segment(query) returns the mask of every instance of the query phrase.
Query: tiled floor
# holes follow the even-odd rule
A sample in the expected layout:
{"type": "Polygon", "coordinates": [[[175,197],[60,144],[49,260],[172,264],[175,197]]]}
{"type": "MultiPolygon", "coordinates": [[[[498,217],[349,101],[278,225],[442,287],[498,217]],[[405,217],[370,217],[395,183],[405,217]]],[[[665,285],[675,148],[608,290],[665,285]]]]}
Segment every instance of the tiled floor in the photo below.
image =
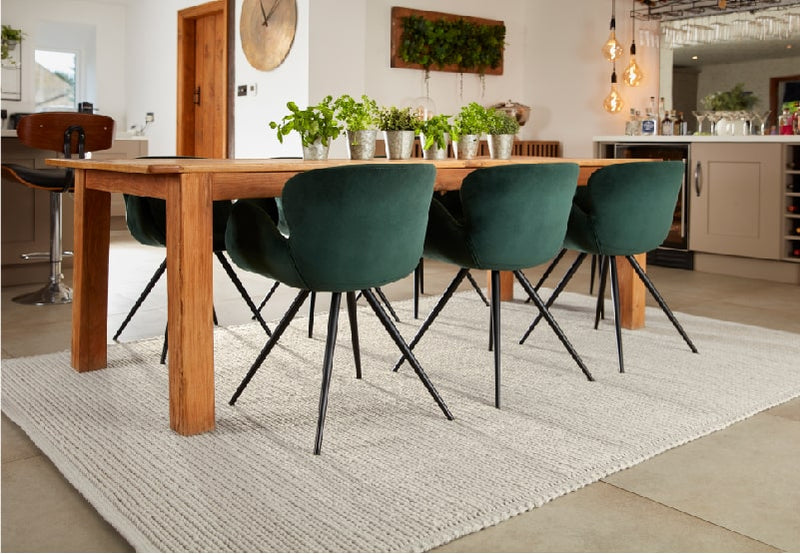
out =
{"type": "MultiPolygon", "coordinates": [[[[800,403],[799,398],[716,433],[684,445],[512,519],[441,547],[441,551],[728,551],[800,551],[800,403]]],[[[130,546],[94,511],[18,428],[3,415],[2,426],[2,551],[130,551],[130,546]]],[[[651,275],[674,310],[800,333],[800,286],[655,267],[651,267],[651,275]]],[[[67,306],[35,307],[16,305],[10,298],[32,287],[11,287],[2,289],[2,358],[63,350],[69,347],[71,307],[67,306]]],[[[113,333],[146,281],[162,259],[163,250],[137,246],[124,230],[114,232],[111,256],[109,333],[113,333]]],[[[165,283],[160,283],[121,338],[126,341],[163,333],[166,314],[165,283]]],[[[219,266],[215,267],[215,304],[221,324],[243,323],[249,319],[245,306],[219,266]]],[[[427,261],[425,274],[427,294],[438,294],[453,275],[453,268],[427,261]]],[[[411,296],[410,278],[383,288],[392,300],[411,296]]],[[[280,315],[293,295],[283,286],[271,306],[270,317],[280,315]]],[[[247,288],[257,297],[270,285],[262,278],[241,274],[247,288]]],[[[585,293],[588,285],[588,268],[582,269],[569,289],[585,293]]],[[[529,271],[530,279],[537,279],[542,268],[529,271]]],[[[475,273],[480,283],[485,284],[484,275],[475,273]]]]}

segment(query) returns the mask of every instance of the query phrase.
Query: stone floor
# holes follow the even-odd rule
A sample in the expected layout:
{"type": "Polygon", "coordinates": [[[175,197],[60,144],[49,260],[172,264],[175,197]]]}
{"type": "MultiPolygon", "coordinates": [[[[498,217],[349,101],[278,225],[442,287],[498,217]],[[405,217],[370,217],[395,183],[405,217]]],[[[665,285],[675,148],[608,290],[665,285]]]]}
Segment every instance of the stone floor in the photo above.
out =
{"type": "MultiPolygon", "coordinates": [[[[663,551],[668,552],[800,551],[800,399],[795,399],[730,427],[667,452],[551,502],[542,507],[442,546],[440,551],[553,552],[663,551]]],[[[2,551],[114,552],[132,549],[91,507],[14,423],[2,416],[2,551]]],[[[800,333],[800,286],[658,267],[648,270],[673,310],[800,333]]],[[[69,348],[71,306],[36,307],[16,305],[10,298],[32,287],[2,288],[2,358],[8,358],[56,351],[69,348]]],[[[163,250],[136,245],[124,230],[113,231],[109,301],[109,334],[113,333],[163,256],[163,250]]],[[[160,283],[120,339],[126,341],[162,334],[166,319],[165,283],[160,283]]],[[[248,311],[218,264],[215,268],[215,305],[221,325],[247,322],[248,311]]],[[[426,261],[425,293],[439,294],[455,273],[453,267],[426,261]]],[[[268,317],[277,318],[291,299],[291,290],[280,286],[275,300],[271,301],[268,317]]],[[[410,278],[383,288],[391,300],[411,297],[410,278]]],[[[246,286],[257,298],[271,284],[260,277],[241,273],[246,286]]],[[[589,278],[588,268],[581,269],[569,290],[587,292],[589,278]]],[[[541,274],[542,267],[527,272],[533,281],[541,274]]],[[[475,273],[480,284],[485,285],[485,275],[475,273]]],[[[319,309],[327,309],[326,302],[318,302],[319,309]]]]}

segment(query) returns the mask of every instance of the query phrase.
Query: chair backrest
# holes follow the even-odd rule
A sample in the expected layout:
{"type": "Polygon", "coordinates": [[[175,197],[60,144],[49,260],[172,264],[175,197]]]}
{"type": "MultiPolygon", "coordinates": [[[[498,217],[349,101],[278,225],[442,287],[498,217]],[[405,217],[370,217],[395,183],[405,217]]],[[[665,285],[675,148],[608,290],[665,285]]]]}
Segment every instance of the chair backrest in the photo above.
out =
{"type": "Polygon", "coordinates": [[[63,154],[67,157],[84,152],[100,151],[110,148],[113,140],[114,126],[114,121],[111,117],[99,115],[74,112],[42,112],[21,117],[17,125],[17,133],[21,142],[29,147],[56,151],[63,154]]]}
{"type": "Polygon", "coordinates": [[[578,164],[576,163],[514,164],[478,169],[469,174],[463,181],[460,194],[464,216],[463,223],[477,267],[486,269],[511,270],[534,266],[551,259],[563,245],[572,200],[577,184],[579,169],[578,164]]]}
{"type": "Polygon", "coordinates": [[[422,253],[436,171],[432,164],[361,164],[307,171],[292,177],[285,185],[281,199],[282,207],[289,233],[289,248],[297,271],[312,290],[347,291],[376,287],[402,278],[411,273],[418,263],[422,253]]]}
{"type": "Polygon", "coordinates": [[[615,164],[595,171],[588,180],[589,219],[601,252],[608,255],[626,255],[646,252],[657,248],[668,234],[674,218],[674,212],[684,175],[684,163],[680,161],[653,161],[615,164]]]}

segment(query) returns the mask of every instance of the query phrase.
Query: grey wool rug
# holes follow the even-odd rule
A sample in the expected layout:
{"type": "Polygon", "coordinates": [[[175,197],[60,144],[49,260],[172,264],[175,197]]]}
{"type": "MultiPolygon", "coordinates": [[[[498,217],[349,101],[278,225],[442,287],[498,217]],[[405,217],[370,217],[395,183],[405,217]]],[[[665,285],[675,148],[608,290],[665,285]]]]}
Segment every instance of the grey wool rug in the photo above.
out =
{"type": "MultiPolygon", "coordinates": [[[[2,361],[2,410],[23,429],[87,499],[139,551],[422,551],[534,508],[603,477],[800,395],[800,340],[793,334],[677,314],[701,353],[693,355],[660,311],[648,309],[646,329],[624,332],[627,374],[618,374],[612,321],[606,319],[597,331],[592,329],[592,299],[564,293],[553,312],[598,381],[588,382],[547,326],[540,326],[522,347],[516,342],[534,315],[534,307],[517,302],[503,304],[503,410],[494,409],[492,355],[488,350],[488,310],[473,292],[456,295],[415,351],[456,419],[447,421],[406,363],[397,374],[388,371],[398,357],[396,348],[363,302],[359,312],[364,378],[356,381],[345,313],[341,317],[322,456],[312,455],[324,344],[325,316],[318,317],[316,337],[305,337],[305,320],[295,321],[234,408],[226,402],[262,346],[265,334],[257,325],[216,329],[217,430],[185,438],[168,430],[167,370],[158,364],[161,338],[109,346],[109,369],[83,374],[71,370],[68,352],[2,361]]],[[[410,302],[397,302],[401,333],[411,338],[421,322],[412,319],[410,302]]],[[[424,298],[423,315],[436,299],[424,298]]]]}

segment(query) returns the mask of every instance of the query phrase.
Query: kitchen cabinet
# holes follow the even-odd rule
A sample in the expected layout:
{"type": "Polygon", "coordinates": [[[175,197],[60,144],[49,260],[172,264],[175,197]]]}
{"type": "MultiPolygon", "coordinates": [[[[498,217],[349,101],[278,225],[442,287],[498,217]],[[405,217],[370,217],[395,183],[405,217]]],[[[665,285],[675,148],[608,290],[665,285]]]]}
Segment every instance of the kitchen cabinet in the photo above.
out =
{"type": "Polygon", "coordinates": [[[692,143],[690,153],[690,226],[689,247],[692,251],[776,260],[785,257],[782,239],[784,222],[781,216],[783,212],[782,159],[785,145],[772,143],[692,143]]]}

